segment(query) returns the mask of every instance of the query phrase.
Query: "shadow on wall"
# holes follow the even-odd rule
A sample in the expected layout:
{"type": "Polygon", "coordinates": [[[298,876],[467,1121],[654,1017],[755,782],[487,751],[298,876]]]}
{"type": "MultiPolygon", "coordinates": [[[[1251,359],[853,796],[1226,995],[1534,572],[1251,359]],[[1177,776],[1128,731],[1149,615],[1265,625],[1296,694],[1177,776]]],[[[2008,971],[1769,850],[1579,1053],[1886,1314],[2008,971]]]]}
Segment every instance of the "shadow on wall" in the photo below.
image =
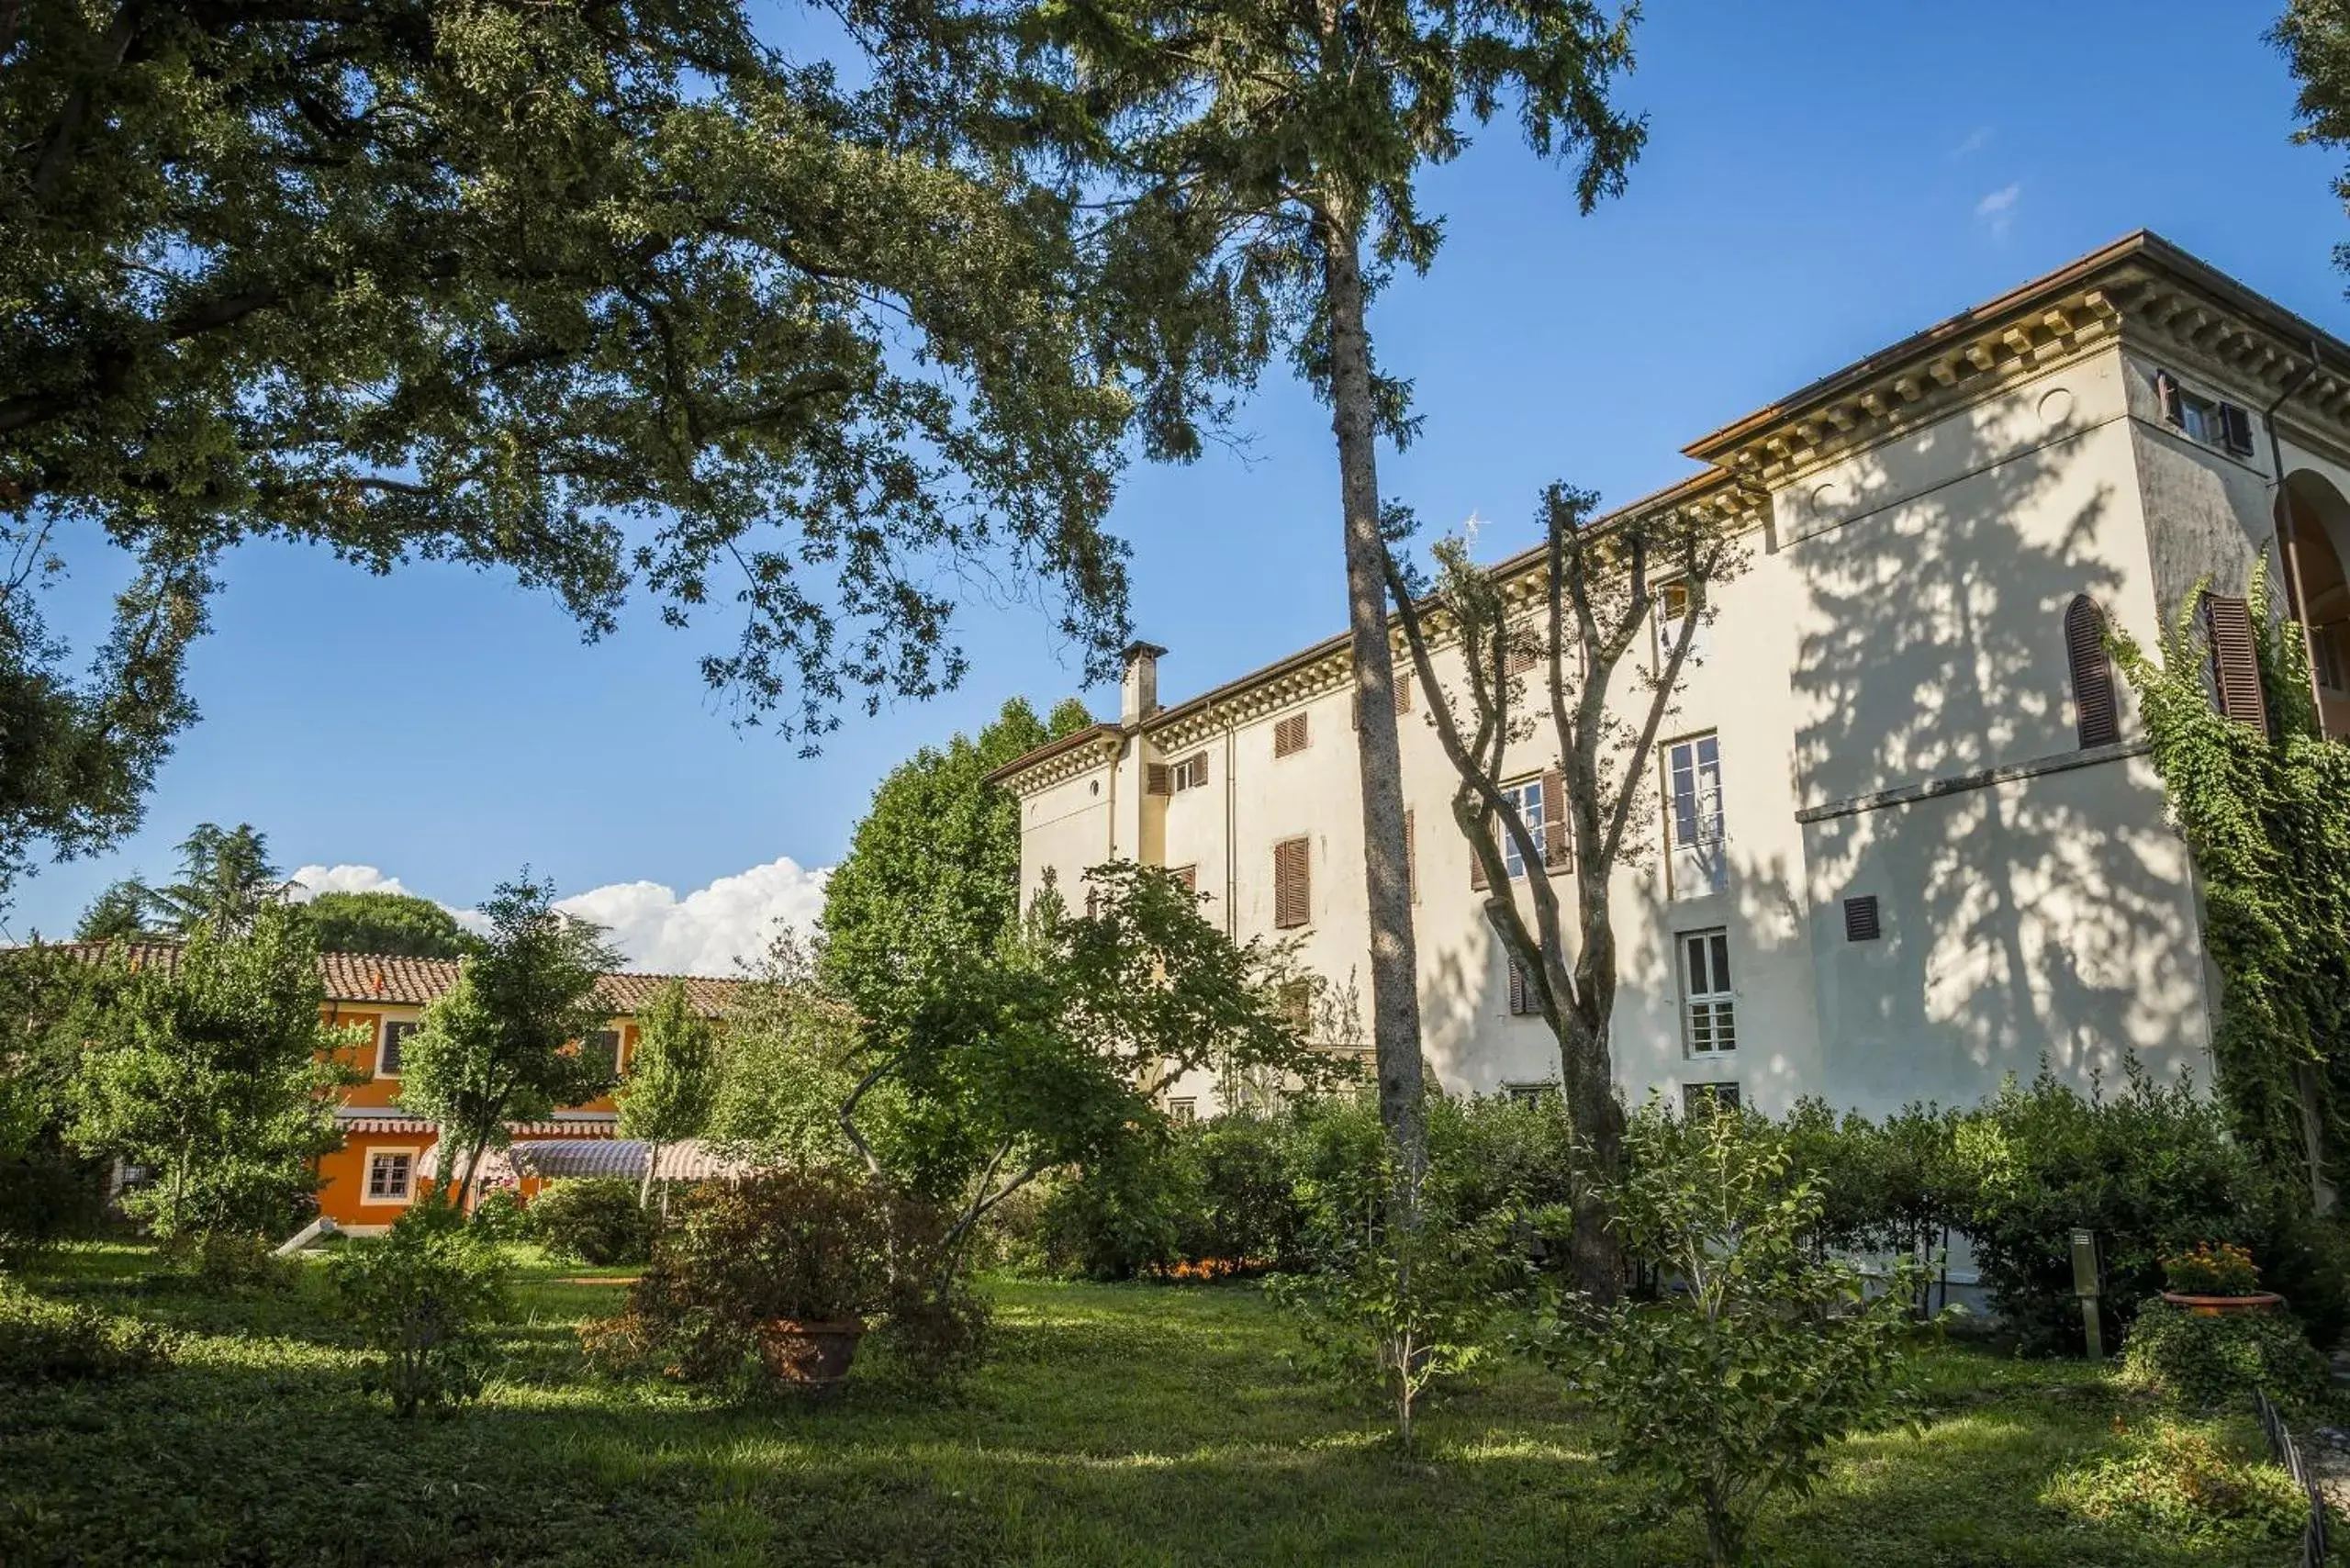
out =
{"type": "MultiPolygon", "coordinates": [[[[1782,545],[1808,597],[1793,686],[1796,720],[1792,785],[1802,807],[1823,1081],[1846,1103],[1886,1109],[1910,1099],[1972,1100],[1995,1088],[2002,1073],[2032,1074],[2042,1055],[2068,1080],[2117,1076],[2122,1053],[2135,1048],[2160,1072],[2199,1065],[2203,1035],[2200,958],[2183,848],[2165,824],[2160,789],[2143,760],[2121,756],[2059,770],[2081,757],[2064,628],[2073,597],[2087,593],[2109,617],[2124,602],[2142,633],[2152,606],[2136,509],[2114,504],[2132,461],[2127,420],[2085,426],[2043,393],[2059,416],[2020,437],[2013,411],[1945,422],[1875,455],[1849,483],[1848,518],[1782,545]],[[2049,767],[2030,778],[1889,805],[1864,798],[2021,765],[2049,767]],[[1843,900],[1874,895],[1882,935],[1848,940],[1843,900]],[[1916,473],[1965,476],[1905,497],[1916,473]]],[[[2116,680],[2122,746],[2140,738],[2132,703],[2116,680]]]]}

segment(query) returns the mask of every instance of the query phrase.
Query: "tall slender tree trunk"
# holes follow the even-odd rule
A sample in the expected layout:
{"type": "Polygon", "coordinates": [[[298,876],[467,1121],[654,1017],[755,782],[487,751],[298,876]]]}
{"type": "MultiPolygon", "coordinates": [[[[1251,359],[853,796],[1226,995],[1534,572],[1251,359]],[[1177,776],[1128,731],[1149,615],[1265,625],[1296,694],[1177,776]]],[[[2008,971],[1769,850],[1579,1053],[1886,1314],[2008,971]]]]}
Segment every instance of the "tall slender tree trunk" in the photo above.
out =
{"type": "Polygon", "coordinates": [[[1382,1118],[1397,1155],[1396,1198],[1404,1223],[1416,1225],[1420,1182],[1426,1164],[1424,1085],[1404,820],[1375,449],[1376,432],[1358,219],[1353,214],[1326,209],[1319,217],[1329,330],[1331,395],[1339,459],[1371,946],[1371,1011],[1382,1118]]]}

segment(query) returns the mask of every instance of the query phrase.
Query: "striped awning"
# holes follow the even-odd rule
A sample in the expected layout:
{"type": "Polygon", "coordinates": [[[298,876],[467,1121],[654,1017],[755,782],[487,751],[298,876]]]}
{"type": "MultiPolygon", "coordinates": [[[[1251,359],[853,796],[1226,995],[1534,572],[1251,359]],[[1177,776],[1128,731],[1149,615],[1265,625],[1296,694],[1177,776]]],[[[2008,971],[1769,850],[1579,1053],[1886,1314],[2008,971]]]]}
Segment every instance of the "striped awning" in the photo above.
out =
{"type": "MultiPolygon", "coordinates": [[[[483,1160],[480,1180],[494,1186],[526,1177],[545,1180],[610,1176],[641,1181],[645,1170],[647,1144],[632,1138],[521,1138],[505,1149],[490,1151],[483,1160]]],[[[659,1170],[664,1180],[690,1181],[736,1177],[751,1173],[755,1167],[717,1154],[696,1139],[665,1145],[659,1170]]],[[[427,1178],[437,1177],[436,1148],[421,1156],[419,1174],[427,1178]]]]}

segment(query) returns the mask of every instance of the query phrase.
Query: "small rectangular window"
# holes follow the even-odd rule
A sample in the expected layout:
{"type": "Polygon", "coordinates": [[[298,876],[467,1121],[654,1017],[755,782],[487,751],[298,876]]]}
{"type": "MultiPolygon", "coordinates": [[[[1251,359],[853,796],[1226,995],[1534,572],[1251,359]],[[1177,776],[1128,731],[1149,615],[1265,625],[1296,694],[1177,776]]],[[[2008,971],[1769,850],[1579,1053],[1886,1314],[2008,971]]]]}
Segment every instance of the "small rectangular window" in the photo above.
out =
{"type": "Polygon", "coordinates": [[[1671,854],[1671,893],[1677,899],[1720,892],[1728,886],[1720,755],[1718,736],[1705,734],[1666,747],[1667,834],[1671,854]]]}
{"type": "Polygon", "coordinates": [[[1301,712],[1282,718],[1276,722],[1274,735],[1274,754],[1277,758],[1289,756],[1306,748],[1310,740],[1307,714],[1301,712]]]}
{"type": "Polygon", "coordinates": [[[2319,685],[2326,690],[2339,694],[2345,690],[2344,660],[2339,642],[2341,632],[2339,626],[2319,627],[2309,635],[2314,673],[2319,685]]]}
{"type": "Polygon", "coordinates": [[[1556,1092],[1556,1085],[1547,1082],[1507,1082],[1502,1085],[1502,1092],[1511,1103],[1525,1105],[1539,1105],[1550,1095],[1556,1092]]]}
{"type": "Polygon", "coordinates": [[[583,1058],[592,1061],[607,1075],[617,1076],[620,1069],[621,1035],[617,1029],[592,1030],[582,1043],[581,1053],[583,1058]]]}
{"type": "Polygon", "coordinates": [[[378,1151],[370,1156],[368,1170],[366,1195],[371,1202],[401,1202],[410,1198],[414,1156],[408,1151],[378,1151]]]}
{"type": "Polygon", "coordinates": [[[1676,939],[1680,954],[1685,1048],[1691,1056],[1712,1056],[1732,1052],[1736,1047],[1735,1000],[1730,979],[1726,929],[1679,934],[1676,939]]]}
{"type": "MultiPolygon", "coordinates": [[[[1503,785],[1501,792],[1516,808],[1530,837],[1539,846],[1545,842],[1545,795],[1542,778],[1537,777],[1503,785]]],[[[1496,823],[1508,875],[1512,879],[1524,876],[1527,870],[1516,835],[1509,831],[1505,823],[1497,820],[1496,823]]]]}
{"type": "Polygon", "coordinates": [[[1872,942],[1880,939],[1881,933],[1878,901],[1875,895],[1863,895],[1845,899],[1843,904],[1845,935],[1847,942],[1872,942]]]}
{"type": "Polygon", "coordinates": [[[397,1022],[386,1021],[382,1027],[375,1076],[380,1078],[396,1077],[400,1075],[405,1039],[420,1026],[415,1021],[397,1022]]]}
{"type": "Polygon", "coordinates": [[[1685,638],[1689,645],[1683,667],[1704,659],[1710,654],[1709,629],[1693,614],[1691,591],[1686,582],[1673,581],[1662,584],[1657,592],[1655,610],[1658,666],[1660,673],[1669,661],[1678,642],[1685,638]]]}
{"type": "Polygon", "coordinates": [[[1187,890],[1197,894],[1197,866],[1193,864],[1170,868],[1169,874],[1187,890]]]}
{"type": "Polygon", "coordinates": [[[1703,1112],[1735,1111],[1741,1103],[1740,1085],[1735,1082],[1684,1083],[1682,1087],[1682,1104],[1684,1120],[1703,1112]]]}
{"type": "Polygon", "coordinates": [[[1205,787],[1208,778],[1208,762],[1206,751],[1203,750],[1172,765],[1170,772],[1171,791],[1179,793],[1205,787]]]}
{"type": "Polygon", "coordinates": [[[1190,1125],[1197,1120],[1197,1098],[1170,1098],[1168,1102],[1168,1111],[1170,1121],[1178,1125],[1190,1125]]]}

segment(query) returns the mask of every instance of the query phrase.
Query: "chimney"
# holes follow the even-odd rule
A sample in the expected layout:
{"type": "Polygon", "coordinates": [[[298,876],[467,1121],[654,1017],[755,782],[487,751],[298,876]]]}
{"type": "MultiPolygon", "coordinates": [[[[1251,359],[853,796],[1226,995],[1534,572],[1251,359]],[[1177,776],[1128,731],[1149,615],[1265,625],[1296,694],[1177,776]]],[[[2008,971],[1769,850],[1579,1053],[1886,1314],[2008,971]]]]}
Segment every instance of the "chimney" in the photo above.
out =
{"type": "Polygon", "coordinates": [[[1124,666],[1121,699],[1121,726],[1129,730],[1156,713],[1159,707],[1157,692],[1157,660],[1167,653],[1167,649],[1136,640],[1123,651],[1124,666]]]}

